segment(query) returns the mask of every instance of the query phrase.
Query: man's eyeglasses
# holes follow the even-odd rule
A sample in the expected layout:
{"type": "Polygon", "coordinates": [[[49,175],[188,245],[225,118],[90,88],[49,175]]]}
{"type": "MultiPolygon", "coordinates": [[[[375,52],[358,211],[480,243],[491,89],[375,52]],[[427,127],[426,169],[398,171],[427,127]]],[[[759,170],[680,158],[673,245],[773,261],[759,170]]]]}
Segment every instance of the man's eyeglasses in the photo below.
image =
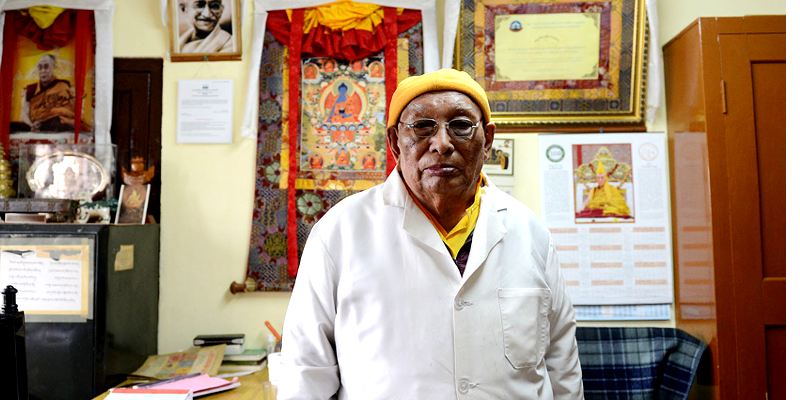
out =
{"type": "MultiPolygon", "coordinates": [[[[470,119],[458,118],[445,123],[445,128],[451,137],[462,139],[469,139],[474,135],[476,128],[480,125],[481,121],[474,123],[470,119]]],[[[400,123],[413,131],[417,137],[423,139],[433,136],[438,131],[439,123],[433,119],[420,119],[411,123],[407,123],[400,121],[400,123]]]]}
{"type": "Polygon", "coordinates": [[[192,2],[193,9],[194,8],[200,10],[204,8],[205,8],[207,4],[209,8],[211,11],[218,11],[222,9],[222,5],[221,1],[209,1],[199,0],[192,2]]]}

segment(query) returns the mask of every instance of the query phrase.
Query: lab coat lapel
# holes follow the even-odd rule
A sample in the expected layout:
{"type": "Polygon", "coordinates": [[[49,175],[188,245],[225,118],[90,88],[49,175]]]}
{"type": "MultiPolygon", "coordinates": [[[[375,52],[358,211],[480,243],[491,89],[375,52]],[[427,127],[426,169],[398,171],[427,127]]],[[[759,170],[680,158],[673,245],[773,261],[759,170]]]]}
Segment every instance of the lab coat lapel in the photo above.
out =
{"type": "Polygon", "coordinates": [[[479,217],[473,234],[472,245],[462,281],[462,285],[467,282],[473,273],[482,266],[489,253],[500,241],[507,233],[507,231],[502,221],[502,214],[506,211],[506,206],[503,202],[501,197],[496,194],[499,190],[490,181],[485,194],[482,195],[479,217]]]}
{"type": "Polygon", "coordinates": [[[385,205],[400,207],[404,208],[403,223],[403,229],[410,235],[427,246],[446,256],[452,260],[450,254],[432,224],[411,198],[396,168],[390,175],[384,185],[383,193],[385,205]]]}

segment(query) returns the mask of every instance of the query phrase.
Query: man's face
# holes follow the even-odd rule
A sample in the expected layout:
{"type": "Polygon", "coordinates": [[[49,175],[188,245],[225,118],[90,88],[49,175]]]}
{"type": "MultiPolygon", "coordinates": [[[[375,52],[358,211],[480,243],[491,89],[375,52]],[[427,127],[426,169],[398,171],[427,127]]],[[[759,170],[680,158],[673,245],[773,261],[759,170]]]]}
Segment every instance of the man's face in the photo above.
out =
{"type": "Polygon", "coordinates": [[[602,186],[607,182],[607,178],[606,174],[597,174],[596,177],[596,182],[598,186],[602,186]]]}
{"type": "Polygon", "coordinates": [[[437,91],[423,94],[411,101],[400,115],[397,126],[388,129],[391,150],[403,175],[404,180],[417,198],[436,196],[452,197],[456,199],[473,194],[486,156],[491,147],[495,128],[493,123],[483,124],[481,110],[469,96],[457,91],[437,91]],[[471,137],[462,139],[448,133],[445,124],[454,120],[468,120],[473,124],[481,122],[471,137]],[[406,124],[411,124],[421,119],[434,119],[439,125],[431,137],[420,138],[406,124]]]}
{"type": "Polygon", "coordinates": [[[224,7],[221,0],[194,0],[190,2],[192,15],[193,15],[193,23],[196,30],[208,33],[212,31],[216,26],[222,14],[224,7]]]}
{"type": "Polygon", "coordinates": [[[55,64],[53,60],[50,56],[45,55],[40,58],[37,64],[38,71],[40,83],[41,85],[45,86],[52,82],[54,78],[54,72],[55,64]]]}

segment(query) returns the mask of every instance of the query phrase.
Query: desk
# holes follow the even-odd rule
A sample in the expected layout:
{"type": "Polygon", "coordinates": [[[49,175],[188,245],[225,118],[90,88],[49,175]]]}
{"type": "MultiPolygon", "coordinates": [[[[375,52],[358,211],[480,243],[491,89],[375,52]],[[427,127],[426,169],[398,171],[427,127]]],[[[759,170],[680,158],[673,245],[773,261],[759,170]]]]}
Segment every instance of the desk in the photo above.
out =
{"type": "MultiPolygon", "coordinates": [[[[249,375],[239,377],[240,386],[234,389],[201,397],[205,400],[263,400],[263,394],[262,383],[269,380],[268,373],[268,368],[249,375]]],[[[105,399],[109,392],[107,391],[102,394],[92,400],[100,400],[105,399]]],[[[120,385],[125,385],[132,382],[127,380],[120,385]]]]}

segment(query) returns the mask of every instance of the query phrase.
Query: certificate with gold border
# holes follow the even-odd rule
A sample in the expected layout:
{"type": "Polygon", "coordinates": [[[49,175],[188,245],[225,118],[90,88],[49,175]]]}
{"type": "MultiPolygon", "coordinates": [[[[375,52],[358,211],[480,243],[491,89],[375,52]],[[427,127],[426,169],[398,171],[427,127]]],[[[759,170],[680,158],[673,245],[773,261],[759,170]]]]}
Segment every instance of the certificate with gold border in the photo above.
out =
{"type": "Polygon", "coordinates": [[[613,0],[591,1],[557,0],[469,0],[462,2],[454,66],[468,73],[486,90],[492,112],[492,117],[501,128],[528,127],[565,124],[605,125],[614,124],[639,124],[643,122],[646,74],[645,65],[647,46],[645,5],[643,0],[613,0]]]}

